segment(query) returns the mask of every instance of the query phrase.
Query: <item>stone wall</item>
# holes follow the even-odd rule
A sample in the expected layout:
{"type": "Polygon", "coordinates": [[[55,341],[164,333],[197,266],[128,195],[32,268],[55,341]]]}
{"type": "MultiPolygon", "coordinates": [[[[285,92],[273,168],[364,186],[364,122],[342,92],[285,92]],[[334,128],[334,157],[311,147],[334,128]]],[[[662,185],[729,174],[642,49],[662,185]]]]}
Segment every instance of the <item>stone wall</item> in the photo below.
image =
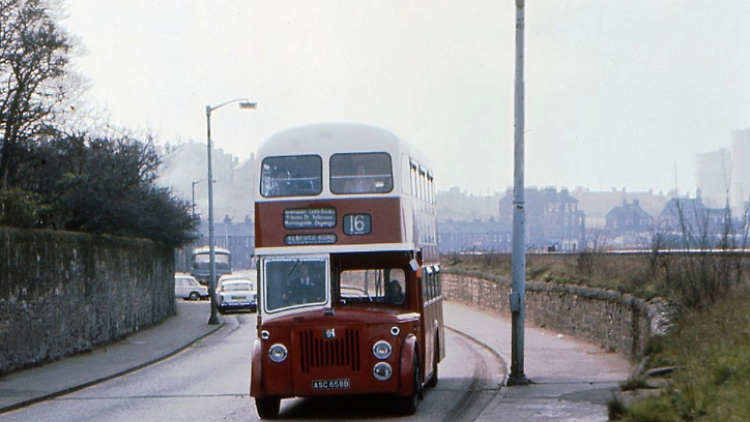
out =
{"type": "Polygon", "coordinates": [[[142,240],[130,240],[65,232],[38,230],[17,230],[0,228],[0,359],[0,374],[58,359],[67,355],[89,351],[96,345],[107,343],[164,320],[176,314],[174,296],[174,252],[172,248],[142,240]]]}
{"type": "MultiPolygon", "coordinates": [[[[633,297],[615,292],[572,285],[568,286],[542,282],[526,281],[526,320],[540,326],[566,334],[599,346],[606,350],[617,352],[634,363],[643,357],[649,339],[659,331],[662,323],[658,306],[633,297]]],[[[511,289],[511,279],[480,274],[448,270],[442,274],[443,293],[447,298],[510,316],[509,294],[511,289]]]]}

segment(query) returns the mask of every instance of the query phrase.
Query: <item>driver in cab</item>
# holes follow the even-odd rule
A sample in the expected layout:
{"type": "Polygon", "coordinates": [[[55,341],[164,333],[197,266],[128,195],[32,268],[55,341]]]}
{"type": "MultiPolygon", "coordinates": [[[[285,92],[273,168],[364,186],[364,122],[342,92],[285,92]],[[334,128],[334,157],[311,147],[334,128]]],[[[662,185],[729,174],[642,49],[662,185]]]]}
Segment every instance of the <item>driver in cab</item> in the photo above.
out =
{"type": "Polygon", "coordinates": [[[283,295],[283,299],[289,304],[301,304],[321,302],[324,300],[324,283],[312,275],[307,265],[301,264],[298,269],[297,276],[289,281],[286,293],[283,295]]]}

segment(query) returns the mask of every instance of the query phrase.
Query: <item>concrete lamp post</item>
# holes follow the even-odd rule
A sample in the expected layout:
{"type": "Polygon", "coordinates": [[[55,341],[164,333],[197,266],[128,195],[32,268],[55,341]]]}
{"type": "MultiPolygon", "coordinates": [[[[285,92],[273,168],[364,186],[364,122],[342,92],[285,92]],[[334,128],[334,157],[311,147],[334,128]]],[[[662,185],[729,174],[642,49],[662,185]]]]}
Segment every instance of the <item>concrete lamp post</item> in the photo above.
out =
{"type": "Polygon", "coordinates": [[[525,245],[525,234],[526,222],[525,217],[524,174],[525,147],[524,143],[525,111],[524,64],[524,31],[525,27],[524,0],[516,0],[516,57],[514,113],[515,117],[514,134],[514,185],[513,208],[512,253],[512,289],[509,297],[510,303],[512,328],[511,351],[511,364],[510,373],[507,380],[507,385],[512,386],[528,385],[529,381],[524,372],[525,295],[525,270],[526,266],[525,245]]]}
{"type": "MultiPolygon", "coordinates": [[[[213,192],[213,183],[207,183],[208,187],[208,216],[209,238],[210,270],[209,291],[211,311],[208,324],[217,326],[220,322],[217,312],[215,293],[217,280],[216,279],[215,244],[214,225],[213,192]]],[[[213,111],[228,104],[238,102],[241,109],[255,109],[258,104],[249,102],[246,98],[238,98],[220,104],[216,106],[206,106],[207,131],[207,180],[213,180],[212,171],[211,119],[212,110],[213,111]]]]}

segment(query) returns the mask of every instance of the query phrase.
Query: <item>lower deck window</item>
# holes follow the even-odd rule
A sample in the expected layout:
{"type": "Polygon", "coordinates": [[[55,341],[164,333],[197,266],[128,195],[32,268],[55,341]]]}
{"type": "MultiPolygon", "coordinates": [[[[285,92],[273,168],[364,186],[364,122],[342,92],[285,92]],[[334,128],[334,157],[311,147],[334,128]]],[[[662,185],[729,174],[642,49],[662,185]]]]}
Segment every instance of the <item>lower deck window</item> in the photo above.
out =
{"type": "Polygon", "coordinates": [[[404,304],[406,291],[405,274],[402,269],[369,269],[367,270],[353,270],[345,271],[340,274],[339,285],[339,289],[340,297],[343,302],[349,302],[356,301],[400,305],[404,304]]]}

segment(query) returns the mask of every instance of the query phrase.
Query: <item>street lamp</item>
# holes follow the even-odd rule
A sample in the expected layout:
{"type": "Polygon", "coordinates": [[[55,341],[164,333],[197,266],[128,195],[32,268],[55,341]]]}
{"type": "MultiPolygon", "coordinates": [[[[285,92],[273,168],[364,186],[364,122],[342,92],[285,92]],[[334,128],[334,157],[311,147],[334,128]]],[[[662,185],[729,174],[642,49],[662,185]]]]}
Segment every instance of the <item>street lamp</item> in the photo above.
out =
{"type": "MultiPolygon", "coordinates": [[[[210,265],[209,293],[211,305],[211,312],[208,324],[212,325],[216,325],[220,323],[216,308],[215,289],[216,291],[216,272],[214,228],[213,203],[213,183],[208,183],[208,207],[209,243],[210,265]]],[[[216,106],[206,106],[207,129],[207,180],[213,180],[212,173],[212,161],[211,156],[212,152],[211,137],[211,126],[210,121],[212,111],[231,103],[238,102],[241,109],[255,109],[257,105],[248,101],[246,98],[238,98],[220,104],[216,106]]]]}
{"type": "Polygon", "coordinates": [[[195,199],[195,185],[201,182],[208,180],[209,179],[201,179],[199,180],[190,182],[192,183],[192,216],[194,220],[196,215],[195,210],[196,206],[195,199]]]}

